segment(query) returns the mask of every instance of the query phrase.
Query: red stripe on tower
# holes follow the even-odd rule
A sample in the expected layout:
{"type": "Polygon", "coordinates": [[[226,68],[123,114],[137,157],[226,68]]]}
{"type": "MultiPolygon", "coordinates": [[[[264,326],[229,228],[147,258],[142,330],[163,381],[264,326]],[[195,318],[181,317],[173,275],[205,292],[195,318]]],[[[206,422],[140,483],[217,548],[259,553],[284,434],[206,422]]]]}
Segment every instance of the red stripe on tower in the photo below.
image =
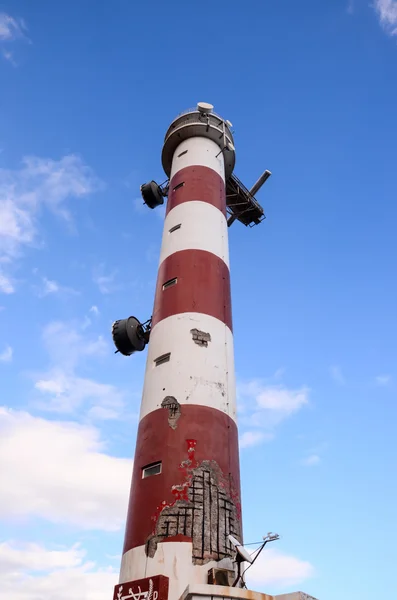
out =
{"type": "Polygon", "coordinates": [[[225,182],[223,178],[211,168],[196,165],[185,167],[176,172],[170,181],[166,215],[174,208],[182,203],[197,200],[211,204],[217,208],[226,216],[225,182]]]}

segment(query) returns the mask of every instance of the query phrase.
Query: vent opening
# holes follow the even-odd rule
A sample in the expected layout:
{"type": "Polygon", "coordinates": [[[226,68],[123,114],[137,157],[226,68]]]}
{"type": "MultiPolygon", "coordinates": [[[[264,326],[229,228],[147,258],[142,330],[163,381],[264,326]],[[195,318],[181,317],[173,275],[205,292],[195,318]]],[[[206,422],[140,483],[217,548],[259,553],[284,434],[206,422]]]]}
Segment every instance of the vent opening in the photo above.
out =
{"type": "Polygon", "coordinates": [[[178,224],[174,226],[169,229],[169,233],[172,233],[177,230],[181,228],[181,223],[178,224]]]}
{"type": "Polygon", "coordinates": [[[177,189],[178,189],[184,186],[185,184],[185,182],[182,182],[178,184],[173,188],[174,193],[177,189]]]}
{"type": "Polygon", "coordinates": [[[164,354],[155,359],[154,362],[156,367],[160,365],[170,361],[171,352],[168,353],[164,354]]]}
{"type": "Polygon", "coordinates": [[[162,462],[160,461],[158,462],[149,464],[142,468],[142,478],[144,479],[151,476],[160,474],[162,470],[162,462]]]}
{"type": "Polygon", "coordinates": [[[162,289],[164,290],[176,284],[177,282],[177,278],[174,278],[167,281],[163,284],[162,289]]]}

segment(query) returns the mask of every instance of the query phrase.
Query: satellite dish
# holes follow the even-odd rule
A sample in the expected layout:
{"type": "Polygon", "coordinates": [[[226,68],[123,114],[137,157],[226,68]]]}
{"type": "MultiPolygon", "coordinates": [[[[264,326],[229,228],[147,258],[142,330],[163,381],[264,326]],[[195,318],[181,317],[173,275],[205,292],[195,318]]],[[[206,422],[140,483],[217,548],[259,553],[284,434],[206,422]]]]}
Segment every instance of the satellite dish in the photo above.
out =
{"type": "Polygon", "coordinates": [[[212,113],[213,109],[214,108],[212,104],[204,102],[198,102],[197,107],[198,111],[204,113],[212,113]]]}
{"type": "Polygon", "coordinates": [[[153,209],[163,204],[164,202],[164,196],[163,192],[161,188],[154,180],[145,184],[141,185],[141,194],[145,204],[150,208],[153,209]]]}
{"type": "Polygon", "coordinates": [[[143,328],[139,320],[132,316],[126,319],[115,321],[112,326],[112,333],[113,341],[118,351],[125,356],[129,356],[137,351],[141,351],[145,348],[146,342],[143,328]]]}
{"type": "Polygon", "coordinates": [[[249,553],[233,535],[229,534],[228,538],[231,543],[235,548],[240,558],[244,561],[251,563],[253,562],[253,559],[249,553]]]}

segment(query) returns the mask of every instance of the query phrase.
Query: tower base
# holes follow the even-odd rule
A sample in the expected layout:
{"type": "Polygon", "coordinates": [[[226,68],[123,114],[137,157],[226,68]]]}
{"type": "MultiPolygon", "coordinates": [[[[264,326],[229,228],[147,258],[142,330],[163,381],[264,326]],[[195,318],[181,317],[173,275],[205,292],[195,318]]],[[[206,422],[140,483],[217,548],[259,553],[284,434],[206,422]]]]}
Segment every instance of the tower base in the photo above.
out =
{"type": "Polygon", "coordinates": [[[276,595],[271,595],[240,588],[212,585],[206,585],[199,584],[188,586],[182,596],[180,600],[317,600],[311,596],[301,591],[286,594],[276,595]]]}
{"type": "MultiPolygon", "coordinates": [[[[180,600],[316,600],[315,598],[301,591],[278,595],[271,595],[240,588],[235,587],[203,584],[194,584],[188,586],[180,598],[180,600]]],[[[169,578],[161,575],[115,585],[113,600],[168,600],[169,584],[169,578]]]]}

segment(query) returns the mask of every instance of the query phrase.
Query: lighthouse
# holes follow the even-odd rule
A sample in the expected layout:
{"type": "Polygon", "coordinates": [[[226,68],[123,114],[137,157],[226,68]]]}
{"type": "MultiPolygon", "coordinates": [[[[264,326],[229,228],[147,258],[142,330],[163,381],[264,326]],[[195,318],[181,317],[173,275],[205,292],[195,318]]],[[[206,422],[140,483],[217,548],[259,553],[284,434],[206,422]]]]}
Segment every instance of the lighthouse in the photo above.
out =
{"type": "Polygon", "coordinates": [[[141,187],[143,199],[150,209],[167,201],[152,318],[143,323],[134,317],[114,322],[112,334],[118,352],[130,355],[147,347],[147,358],[119,582],[115,587],[113,600],[178,600],[193,585],[235,587],[234,596],[242,584],[235,547],[243,543],[238,440],[228,230],[235,220],[247,226],[261,223],[265,212],[253,196],[271,174],[267,170],[249,191],[234,174],[235,150],[231,123],[215,113],[212,105],[200,102],[195,108],[184,112],[172,122],[166,133],[162,153],[162,163],[167,179],[161,186],[152,181],[141,187]]]}

